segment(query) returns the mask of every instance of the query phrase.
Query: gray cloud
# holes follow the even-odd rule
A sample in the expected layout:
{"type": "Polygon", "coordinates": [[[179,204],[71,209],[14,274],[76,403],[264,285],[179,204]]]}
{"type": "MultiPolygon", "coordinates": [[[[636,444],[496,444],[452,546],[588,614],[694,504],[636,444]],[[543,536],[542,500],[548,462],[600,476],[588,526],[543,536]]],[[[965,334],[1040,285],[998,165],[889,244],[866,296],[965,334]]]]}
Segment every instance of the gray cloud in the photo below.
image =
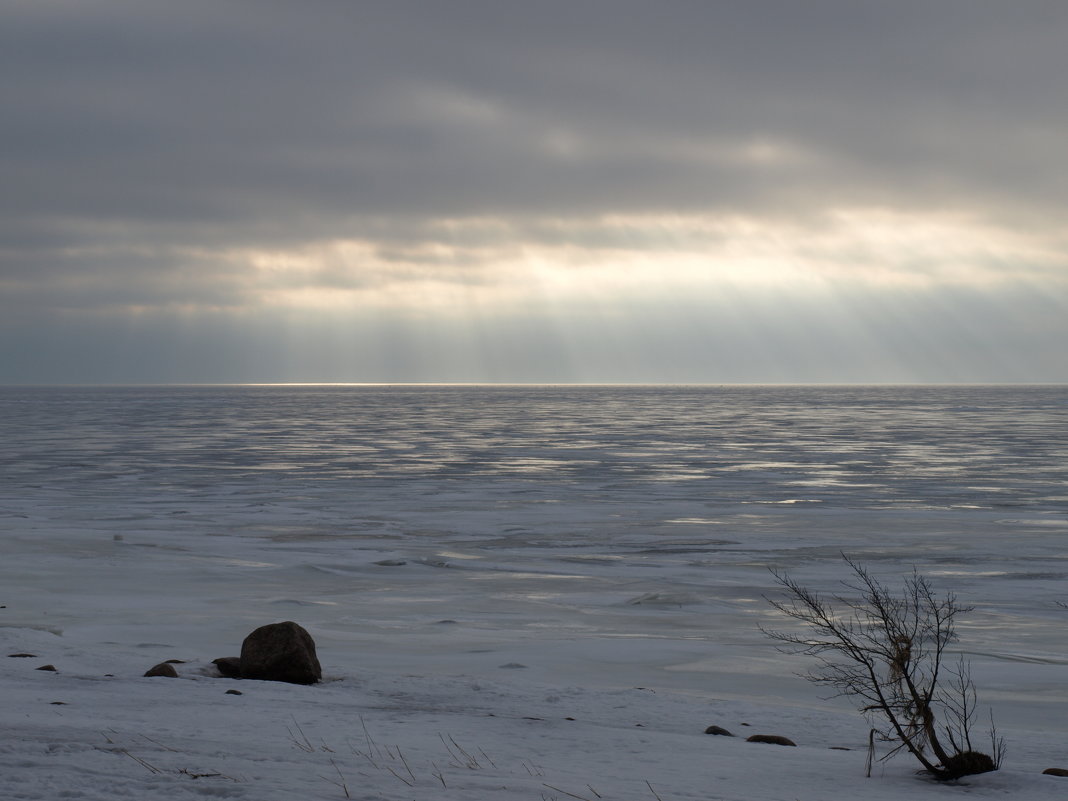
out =
{"type": "MultiPolygon", "coordinates": [[[[864,205],[920,212],[951,210],[1029,233],[1068,256],[1049,232],[1061,224],[1068,191],[1063,162],[1068,133],[1068,8],[1061,2],[990,3],[959,0],[894,2],[570,2],[242,2],[103,0],[95,3],[21,0],[7,5],[0,33],[0,279],[0,313],[32,344],[53,321],[47,315],[135,306],[238,307],[254,289],[229,254],[236,249],[299,248],[337,239],[365,239],[381,261],[408,264],[412,281],[433,273],[464,284],[489,281],[498,250],[517,238],[551,247],[656,249],[655,231],[638,238],[597,224],[605,215],[738,215],[817,226],[827,210],[864,205]],[[503,220],[444,233],[440,220],[503,220]],[[553,222],[567,217],[588,222],[563,229],[553,222]]],[[[383,280],[372,268],[326,266],[305,278],[315,286],[373,286],[383,280]]]]}
{"type": "Polygon", "coordinates": [[[3,36],[4,170],[8,209],[60,217],[236,223],[325,214],[337,221],[356,214],[585,213],[624,209],[749,208],[799,203],[802,191],[815,203],[879,199],[958,203],[972,190],[1032,204],[1043,196],[1064,201],[1064,182],[1045,166],[1062,151],[1068,91],[1064,83],[1068,10],[1053,2],[1005,6],[967,2],[868,4],[842,2],[717,4],[665,3],[312,3],[23,3],[6,17],[3,36]],[[793,141],[823,157],[811,170],[755,170],[747,164],[702,164],[676,146],[680,140],[740,141],[769,135],[793,141]],[[544,140],[556,133],[581,143],[570,157],[544,149],[544,140]]]}

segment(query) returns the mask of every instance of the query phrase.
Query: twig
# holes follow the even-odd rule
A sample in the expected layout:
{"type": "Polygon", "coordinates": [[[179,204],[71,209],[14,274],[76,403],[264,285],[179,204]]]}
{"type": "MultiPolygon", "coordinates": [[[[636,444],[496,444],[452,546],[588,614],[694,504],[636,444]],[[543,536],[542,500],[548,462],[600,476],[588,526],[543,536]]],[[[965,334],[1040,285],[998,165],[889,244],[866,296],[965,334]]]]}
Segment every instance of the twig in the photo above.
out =
{"type": "Polygon", "coordinates": [[[178,770],[178,773],[184,775],[188,776],[193,779],[221,777],[224,778],[233,778],[231,777],[227,777],[220,773],[195,773],[185,768],[178,770]]]}
{"type": "Polygon", "coordinates": [[[661,798],[653,788],[650,782],[647,779],[645,783],[646,783],[650,791],[656,799],[658,801],[663,801],[661,798]]]}

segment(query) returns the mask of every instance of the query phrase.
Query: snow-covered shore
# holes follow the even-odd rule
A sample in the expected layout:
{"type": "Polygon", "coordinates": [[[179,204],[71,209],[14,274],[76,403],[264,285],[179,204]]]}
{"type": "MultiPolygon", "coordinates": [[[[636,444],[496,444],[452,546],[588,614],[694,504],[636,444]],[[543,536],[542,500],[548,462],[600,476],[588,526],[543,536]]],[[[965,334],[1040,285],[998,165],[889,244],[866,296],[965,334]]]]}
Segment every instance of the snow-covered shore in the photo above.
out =
{"type": "MultiPolygon", "coordinates": [[[[558,551],[520,544],[541,526],[563,540],[560,512],[552,504],[525,508],[526,533],[500,543],[500,514],[467,513],[462,538],[421,518],[429,512],[393,510],[389,528],[404,524],[409,536],[293,536],[266,532],[214,534],[204,520],[156,512],[151,519],[117,515],[72,526],[60,504],[18,511],[3,542],[0,664],[4,733],[0,749],[0,797],[5,799],[242,798],[270,801],[341,799],[514,799],[860,799],[942,798],[964,791],[916,776],[913,762],[900,756],[863,777],[867,727],[847,701],[820,701],[817,690],[792,674],[804,665],[778,653],[755,629],[770,611],[760,596],[775,590],[762,562],[783,561],[819,587],[833,587],[838,577],[834,516],[812,517],[821,532],[784,549],[775,524],[796,512],[764,514],[763,536],[743,547],[712,541],[709,522],[675,523],[690,534],[651,546],[648,531],[599,544],[595,533],[558,551]],[[238,653],[242,637],[259,624],[283,619],[301,621],[317,640],[326,679],[314,687],[214,678],[209,660],[238,653]],[[182,659],[179,679],[143,678],[145,670],[164,659],[182,659]],[[753,733],[786,735],[797,748],[747,743],[753,733]],[[734,738],[703,734],[713,723],[732,731],[734,738]]],[[[937,580],[981,604],[962,628],[962,649],[970,654],[983,701],[992,705],[1010,750],[1003,771],[964,779],[969,797],[1057,798],[1068,780],[1040,775],[1045,767],[1068,765],[1068,724],[1063,639],[1049,640],[1065,617],[1053,601],[1062,582],[1019,567],[1033,557],[982,531],[1008,525],[976,516],[972,539],[937,580]]],[[[907,541],[892,559],[874,539],[853,541],[891,579],[906,568],[907,541]]],[[[1016,526],[1016,546],[1051,544],[1052,517],[1016,526]]],[[[301,504],[272,507],[274,524],[284,527],[303,515],[301,504]]],[[[462,509],[466,499],[451,497],[437,502],[462,509]]],[[[1047,546],[1047,568],[1058,554],[1047,546]]]]}
{"type": "Polygon", "coordinates": [[[997,773],[966,778],[959,786],[943,786],[916,776],[911,761],[900,758],[877,768],[874,778],[864,779],[865,729],[858,716],[798,697],[777,704],[744,699],[722,700],[712,691],[700,695],[654,686],[604,686],[610,682],[551,684],[529,680],[522,668],[498,669],[499,676],[447,675],[362,669],[342,662],[330,648],[323,649],[325,682],[313,687],[209,678],[206,663],[182,663],[180,679],[140,678],[141,670],[158,657],[189,657],[190,646],[144,647],[140,663],[131,649],[116,646],[87,650],[41,630],[3,629],[3,648],[38,654],[36,658],[4,659],[2,683],[7,731],[0,749],[0,796],[6,799],[152,799],[241,798],[275,801],[290,799],[539,799],[543,798],[783,800],[945,798],[967,791],[968,797],[1032,799],[1062,797],[1066,780],[1038,774],[1064,755],[1064,740],[1038,731],[1006,730],[1012,749],[1008,766],[997,773]],[[749,733],[781,733],[799,744],[794,748],[744,742],[749,733]],[[723,725],[738,737],[703,734],[707,724],[723,725]],[[46,660],[59,668],[56,674],[33,669],[46,660]]]}

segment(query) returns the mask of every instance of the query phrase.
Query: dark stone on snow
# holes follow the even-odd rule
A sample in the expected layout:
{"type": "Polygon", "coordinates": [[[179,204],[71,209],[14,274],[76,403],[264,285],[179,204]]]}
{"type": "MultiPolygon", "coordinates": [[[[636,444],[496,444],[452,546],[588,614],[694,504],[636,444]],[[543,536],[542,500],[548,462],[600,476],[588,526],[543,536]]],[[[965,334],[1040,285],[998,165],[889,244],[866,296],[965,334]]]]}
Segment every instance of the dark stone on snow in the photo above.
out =
{"type": "Polygon", "coordinates": [[[246,637],[242,645],[240,661],[241,677],[245,679],[257,679],[302,684],[312,684],[321,680],[322,674],[313,639],[306,630],[293,621],[261,626],[246,637]]]}
{"type": "Polygon", "coordinates": [[[174,659],[169,659],[164,661],[166,662],[164,663],[173,664],[184,664],[186,660],[174,659]]]}
{"type": "Polygon", "coordinates": [[[967,751],[954,755],[944,762],[942,768],[945,778],[953,779],[968,775],[974,775],[993,771],[998,768],[990,756],[979,752],[967,751]]]}
{"type": "Polygon", "coordinates": [[[1068,777],[1068,769],[1060,768],[1048,768],[1043,771],[1043,775],[1049,775],[1063,777],[1068,777]]]}
{"type": "Polygon", "coordinates": [[[177,678],[178,674],[173,665],[169,662],[163,662],[149,669],[144,675],[144,677],[160,677],[177,678]]]}
{"type": "Polygon", "coordinates": [[[235,689],[228,689],[225,694],[236,695],[240,695],[244,694],[240,691],[235,689]]]}
{"type": "Polygon", "coordinates": [[[43,671],[58,672],[56,667],[50,664],[46,664],[35,669],[38,670],[43,671]]]}
{"type": "Polygon", "coordinates": [[[759,743],[774,744],[782,746],[797,746],[794,742],[785,737],[774,735],[768,735],[759,734],[748,737],[746,741],[759,743]]]}
{"type": "Polygon", "coordinates": [[[735,736],[726,729],[716,725],[712,725],[705,729],[704,733],[710,735],[731,736],[735,736]]]}
{"type": "Polygon", "coordinates": [[[239,679],[242,677],[241,668],[241,661],[240,657],[225,657],[212,660],[222,677],[239,679]]]}
{"type": "Polygon", "coordinates": [[[36,658],[36,654],[26,653],[15,653],[9,654],[9,658],[36,658]]]}

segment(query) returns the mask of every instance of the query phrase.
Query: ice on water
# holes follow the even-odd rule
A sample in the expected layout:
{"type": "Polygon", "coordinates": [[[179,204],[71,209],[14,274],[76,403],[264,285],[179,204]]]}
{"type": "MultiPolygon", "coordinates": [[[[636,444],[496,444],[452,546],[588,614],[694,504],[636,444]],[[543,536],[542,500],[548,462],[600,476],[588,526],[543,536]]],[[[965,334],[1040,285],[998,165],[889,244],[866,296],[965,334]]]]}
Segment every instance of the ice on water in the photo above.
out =
{"type": "Polygon", "coordinates": [[[773,586],[767,567],[786,569],[818,588],[834,589],[843,550],[891,580],[915,567],[977,609],[963,624],[961,644],[997,686],[1000,663],[1032,664],[1034,680],[1020,687],[1018,674],[993,694],[1064,704],[1068,693],[1047,681],[1043,666],[1068,664],[1064,601],[1068,599],[1068,388],[1055,387],[316,387],[4,389],[0,393],[4,448],[2,493],[4,626],[46,626],[71,639],[151,650],[151,643],[195,642],[222,656],[255,624],[288,617],[304,622],[334,659],[401,669],[493,674],[504,664],[520,664],[541,679],[629,684],[656,679],[690,691],[775,692],[793,671],[758,633],[773,586]]]}

